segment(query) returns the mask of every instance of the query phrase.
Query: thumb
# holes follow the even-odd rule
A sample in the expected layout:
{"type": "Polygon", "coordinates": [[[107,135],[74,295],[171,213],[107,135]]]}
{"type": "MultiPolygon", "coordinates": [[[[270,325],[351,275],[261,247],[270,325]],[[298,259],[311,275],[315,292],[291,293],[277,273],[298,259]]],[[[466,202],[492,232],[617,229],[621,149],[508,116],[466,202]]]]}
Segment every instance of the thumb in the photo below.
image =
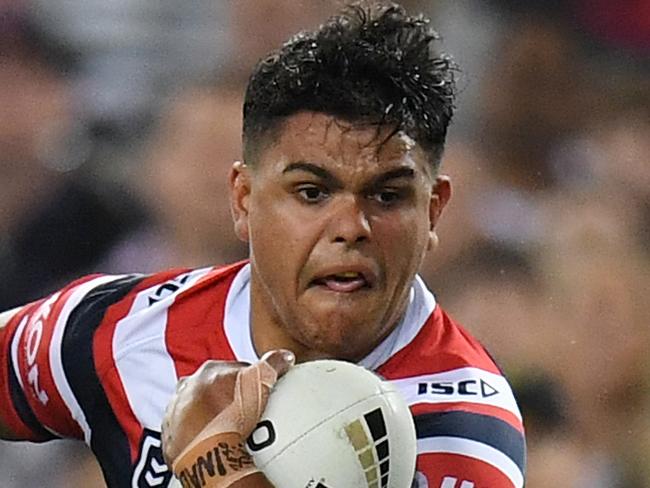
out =
{"type": "Polygon", "coordinates": [[[284,349],[279,349],[266,352],[259,361],[261,363],[265,363],[275,371],[276,375],[276,379],[285,374],[295,362],[295,356],[291,351],[284,349]]]}

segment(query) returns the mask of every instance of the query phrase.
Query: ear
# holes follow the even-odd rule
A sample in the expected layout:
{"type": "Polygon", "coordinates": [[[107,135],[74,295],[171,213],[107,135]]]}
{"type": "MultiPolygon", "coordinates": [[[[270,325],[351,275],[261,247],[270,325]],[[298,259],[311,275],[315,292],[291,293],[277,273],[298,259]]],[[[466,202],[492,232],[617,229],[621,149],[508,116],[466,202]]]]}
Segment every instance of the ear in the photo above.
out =
{"type": "Polygon", "coordinates": [[[232,166],[229,173],[230,201],[231,214],[234,222],[234,230],[237,237],[244,242],[249,242],[249,228],[248,224],[249,206],[251,186],[250,175],[250,169],[242,161],[235,161],[232,166]]]}
{"type": "Polygon", "coordinates": [[[437,247],[439,240],[436,231],[436,226],[444,208],[447,204],[451,197],[451,182],[449,177],[444,175],[436,176],[436,180],[433,186],[429,206],[429,215],[430,225],[428,250],[431,250],[437,247]]]}

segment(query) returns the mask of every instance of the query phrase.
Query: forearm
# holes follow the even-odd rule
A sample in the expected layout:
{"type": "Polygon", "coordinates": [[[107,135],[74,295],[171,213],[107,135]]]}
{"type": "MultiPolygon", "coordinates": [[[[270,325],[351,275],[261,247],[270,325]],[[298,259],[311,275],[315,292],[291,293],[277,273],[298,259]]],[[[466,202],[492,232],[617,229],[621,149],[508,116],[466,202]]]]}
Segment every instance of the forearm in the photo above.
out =
{"type": "Polygon", "coordinates": [[[178,461],[171,463],[174,472],[183,486],[194,486],[199,480],[207,488],[275,488],[256,467],[252,458],[245,448],[245,442],[239,434],[230,432],[207,437],[203,439],[196,438],[193,442],[179,457],[178,461]]]}

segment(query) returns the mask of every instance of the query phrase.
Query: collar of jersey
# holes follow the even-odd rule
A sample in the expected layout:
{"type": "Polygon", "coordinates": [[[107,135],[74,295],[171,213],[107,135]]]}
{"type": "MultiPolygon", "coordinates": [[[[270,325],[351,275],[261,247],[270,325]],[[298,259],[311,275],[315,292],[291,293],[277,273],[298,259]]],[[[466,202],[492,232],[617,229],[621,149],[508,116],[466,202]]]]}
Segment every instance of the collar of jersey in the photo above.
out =
{"type": "MultiPolygon", "coordinates": [[[[371,370],[376,369],[412,341],[424,325],[436,306],[435,298],[421,278],[416,276],[409,293],[409,300],[406,312],[397,327],[369,354],[358,363],[371,370]]],[[[259,357],[253,345],[250,323],[250,264],[246,264],[237,274],[229,289],[225,305],[224,326],[226,336],[237,360],[251,363],[257,361],[259,357]]]]}

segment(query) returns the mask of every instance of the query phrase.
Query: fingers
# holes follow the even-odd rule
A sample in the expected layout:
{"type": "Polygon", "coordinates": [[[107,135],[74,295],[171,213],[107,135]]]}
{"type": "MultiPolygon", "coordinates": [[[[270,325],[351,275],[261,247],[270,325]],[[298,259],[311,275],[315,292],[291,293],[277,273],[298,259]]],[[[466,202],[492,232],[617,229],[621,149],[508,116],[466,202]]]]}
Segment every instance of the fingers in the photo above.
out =
{"type": "Polygon", "coordinates": [[[217,361],[207,361],[194,374],[179,381],[175,397],[168,406],[162,426],[164,451],[166,462],[173,462],[190,445],[216,434],[226,432],[237,432],[245,438],[253,431],[265,407],[271,390],[279,377],[285,374],[295,362],[295,356],[291,351],[279,349],[267,352],[259,361],[252,365],[244,363],[217,361]]]}
{"type": "Polygon", "coordinates": [[[181,378],[178,386],[182,386],[188,379],[195,382],[208,385],[212,384],[223,376],[231,372],[236,372],[241,368],[249,366],[251,363],[233,361],[213,360],[207,360],[190,376],[181,378]]]}
{"type": "Polygon", "coordinates": [[[168,405],[161,426],[163,441],[164,456],[168,463],[175,459],[184,447],[217,415],[233,401],[233,392],[238,372],[250,364],[241,362],[234,362],[215,360],[209,360],[204,363],[191,375],[180,378],[174,395],[168,405]]]}

